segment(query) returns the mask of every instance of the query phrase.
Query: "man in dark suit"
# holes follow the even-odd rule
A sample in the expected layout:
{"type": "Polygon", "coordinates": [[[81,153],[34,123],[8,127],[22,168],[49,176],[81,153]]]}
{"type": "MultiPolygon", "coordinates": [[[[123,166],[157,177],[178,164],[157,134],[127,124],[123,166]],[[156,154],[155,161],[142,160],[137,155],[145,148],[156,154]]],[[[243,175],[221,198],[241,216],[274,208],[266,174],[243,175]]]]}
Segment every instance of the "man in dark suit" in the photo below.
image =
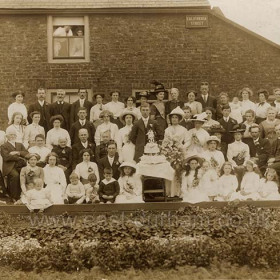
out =
{"type": "Polygon", "coordinates": [[[6,132],[6,136],[8,141],[1,146],[1,154],[3,158],[3,176],[7,176],[8,186],[8,192],[10,196],[14,202],[20,198],[21,193],[20,178],[20,174],[21,168],[27,164],[24,159],[28,152],[23,145],[23,144],[15,142],[16,138],[16,131],[13,127],[9,127],[6,132]]]}
{"type": "Polygon", "coordinates": [[[87,95],[87,90],[85,89],[80,88],[78,92],[79,99],[73,103],[71,105],[70,119],[70,123],[71,125],[77,121],[78,121],[78,112],[80,107],[82,107],[86,108],[87,115],[86,119],[89,120],[90,113],[90,109],[91,109],[93,105],[92,102],[91,102],[86,99],[87,95]]]}
{"type": "Polygon", "coordinates": [[[104,179],[104,169],[107,168],[111,168],[113,171],[113,175],[112,177],[116,180],[118,180],[120,175],[119,166],[120,166],[119,157],[117,153],[117,144],[112,140],[111,139],[108,143],[107,148],[107,156],[106,156],[101,159],[100,160],[98,165],[99,169],[100,181],[104,179]]]}
{"type": "Polygon", "coordinates": [[[218,120],[222,118],[223,116],[222,111],[222,107],[226,105],[229,105],[229,98],[227,93],[225,92],[221,92],[219,95],[219,101],[217,105],[216,112],[216,119],[218,120]]]}
{"type": "Polygon", "coordinates": [[[201,92],[199,98],[198,96],[197,101],[201,103],[202,105],[203,111],[206,107],[210,107],[214,109],[215,110],[215,114],[213,115],[213,119],[216,119],[217,100],[217,99],[209,95],[209,83],[207,82],[201,82],[200,91],[201,92]]]}
{"type": "Polygon", "coordinates": [[[253,143],[255,150],[255,156],[257,159],[257,164],[261,171],[263,171],[265,170],[267,166],[267,162],[271,151],[271,146],[269,140],[260,137],[260,129],[258,125],[252,125],[249,129],[250,135],[251,133],[253,143]]]}
{"type": "Polygon", "coordinates": [[[148,131],[151,129],[154,131],[156,136],[161,134],[161,130],[158,126],[157,122],[150,119],[150,108],[148,103],[146,104],[141,105],[140,110],[142,116],[139,120],[135,122],[132,128],[129,138],[131,142],[135,145],[135,151],[134,160],[139,163],[140,158],[144,153],[144,147],[146,144],[148,139],[147,136],[148,131]]]}
{"type": "Polygon", "coordinates": [[[95,128],[93,124],[89,121],[86,119],[87,115],[87,109],[84,107],[80,107],[77,114],[78,116],[78,120],[72,124],[69,134],[71,139],[71,143],[73,143],[74,144],[79,142],[79,131],[82,127],[83,128],[87,129],[89,138],[87,139],[91,142],[94,142],[95,128]]]}
{"type": "Polygon", "coordinates": [[[221,141],[226,143],[227,145],[233,142],[234,140],[233,134],[229,132],[235,129],[238,124],[236,120],[230,117],[229,117],[231,110],[230,106],[228,105],[226,105],[222,107],[222,111],[223,117],[220,119],[218,121],[225,130],[225,132],[222,136],[221,141]]]}
{"type": "Polygon", "coordinates": [[[30,105],[28,109],[28,122],[31,123],[32,123],[32,118],[31,120],[30,114],[35,111],[36,111],[40,112],[41,116],[39,123],[39,125],[43,126],[45,130],[45,133],[47,133],[47,131],[51,129],[50,122],[50,114],[49,107],[50,109],[50,104],[45,101],[46,96],[46,92],[44,88],[39,88],[36,95],[38,100],[37,101],[37,102],[30,105]]]}
{"type": "Polygon", "coordinates": [[[194,122],[190,120],[192,115],[191,114],[191,108],[188,106],[184,106],[183,109],[184,113],[184,117],[179,124],[184,127],[188,130],[192,129],[193,127],[194,129],[194,122]]]}
{"type": "MultiPolygon", "coordinates": [[[[88,141],[88,130],[83,128],[79,130],[79,141],[72,146],[72,170],[74,170],[77,164],[81,162],[82,162],[82,158],[80,156],[80,151],[84,149],[91,149],[94,155],[95,148],[95,144],[91,142],[88,141]]],[[[91,161],[95,161],[93,156],[90,160],[91,161]]]]}
{"type": "Polygon", "coordinates": [[[51,104],[50,107],[50,116],[61,115],[63,118],[63,122],[61,127],[69,131],[70,127],[70,115],[71,105],[68,103],[64,101],[65,95],[65,91],[61,89],[60,88],[57,92],[57,101],[51,104]]]}

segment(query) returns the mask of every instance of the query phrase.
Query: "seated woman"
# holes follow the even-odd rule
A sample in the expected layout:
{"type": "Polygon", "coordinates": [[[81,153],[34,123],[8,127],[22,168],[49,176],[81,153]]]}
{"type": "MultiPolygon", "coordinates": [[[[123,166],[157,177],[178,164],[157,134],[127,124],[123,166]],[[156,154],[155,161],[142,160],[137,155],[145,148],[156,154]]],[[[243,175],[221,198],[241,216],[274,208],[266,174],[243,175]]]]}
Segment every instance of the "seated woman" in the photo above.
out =
{"type": "Polygon", "coordinates": [[[44,182],[41,178],[38,178],[34,179],[34,188],[31,189],[26,192],[26,201],[25,203],[28,209],[32,212],[35,210],[39,210],[39,212],[43,212],[44,210],[52,205],[51,196],[49,191],[45,188],[43,188],[44,184],[44,182]]]}
{"type": "Polygon", "coordinates": [[[253,91],[248,87],[243,87],[239,92],[239,97],[243,100],[241,101],[242,115],[244,118],[246,111],[251,110],[256,111],[256,104],[249,99],[253,96],[253,91]]]}
{"type": "MultiPolygon", "coordinates": [[[[266,120],[262,121],[259,125],[260,129],[260,137],[263,138],[268,138],[268,133],[272,130],[274,130],[276,126],[280,124],[280,120],[276,118],[277,114],[277,111],[275,107],[269,107],[267,110],[267,116],[266,120]]],[[[271,140],[275,140],[276,139],[276,135],[275,134],[274,139],[271,140]]]]}
{"type": "Polygon", "coordinates": [[[31,124],[26,126],[24,132],[24,145],[26,149],[27,149],[35,145],[35,137],[39,134],[41,134],[45,136],[45,132],[44,127],[40,126],[39,124],[41,115],[39,111],[33,111],[35,112],[31,112],[30,117],[32,119],[32,123],[31,124]]]}
{"type": "Polygon", "coordinates": [[[25,126],[23,126],[23,117],[22,113],[18,112],[14,112],[11,118],[11,125],[6,129],[10,128],[14,128],[14,129],[16,132],[16,142],[18,143],[22,143],[23,145],[24,134],[25,126]]]}
{"type": "Polygon", "coordinates": [[[23,125],[27,125],[28,124],[27,117],[27,109],[25,105],[23,104],[23,100],[25,96],[24,92],[18,91],[14,93],[13,92],[12,96],[15,100],[15,102],[9,105],[8,110],[8,114],[9,124],[12,124],[13,122],[13,117],[12,117],[15,112],[17,112],[21,113],[23,117],[22,122],[23,125]]]}
{"type": "Polygon", "coordinates": [[[100,182],[99,171],[96,163],[90,161],[90,159],[92,155],[92,150],[88,149],[84,149],[80,151],[80,157],[82,158],[82,162],[76,165],[75,171],[74,171],[79,177],[82,184],[89,184],[88,177],[91,174],[95,174],[97,178],[97,182],[100,182]]]}
{"type": "Polygon", "coordinates": [[[129,111],[133,113],[134,114],[136,119],[140,119],[141,118],[141,114],[137,108],[136,107],[136,98],[132,96],[128,96],[130,97],[125,98],[125,108],[122,113],[125,112],[129,111]]]}
{"type": "Polygon", "coordinates": [[[112,117],[113,116],[111,112],[107,110],[103,110],[105,111],[101,112],[100,117],[103,121],[103,123],[98,126],[95,133],[95,140],[96,146],[99,146],[101,141],[102,134],[106,131],[109,131],[110,133],[110,139],[116,141],[117,135],[119,129],[117,125],[114,123],[110,122],[110,117],[112,117]]]}
{"type": "Polygon", "coordinates": [[[21,201],[24,202],[25,196],[27,191],[34,188],[34,180],[37,178],[44,180],[44,173],[42,168],[36,165],[40,158],[41,157],[37,154],[29,154],[26,156],[27,162],[27,166],[22,168],[20,174],[20,182],[22,193],[21,201]]]}
{"type": "Polygon", "coordinates": [[[120,117],[121,122],[125,124],[125,126],[121,128],[118,132],[117,137],[117,144],[120,162],[125,161],[133,161],[134,156],[135,152],[135,146],[129,139],[129,135],[131,131],[134,122],[137,117],[135,113],[133,111],[125,110],[124,110],[120,117]]]}
{"type": "Polygon", "coordinates": [[[279,182],[277,173],[275,169],[269,168],[268,168],[264,174],[265,178],[263,178],[260,180],[260,184],[258,192],[260,197],[258,198],[261,200],[278,200],[280,199],[279,188],[279,182]]]}
{"type": "Polygon", "coordinates": [[[55,204],[64,204],[66,186],[67,186],[65,175],[62,169],[57,166],[58,162],[58,157],[55,153],[51,152],[47,157],[46,159],[47,165],[43,168],[44,172],[44,181],[46,185],[46,189],[50,192],[51,197],[51,201],[55,204]]]}
{"type": "Polygon", "coordinates": [[[68,185],[66,189],[66,198],[64,201],[65,204],[81,204],[84,202],[85,198],[85,189],[84,185],[80,182],[78,174],[72,173],[69,178],[71,183],[69,184],[68,185]]]}
{"type": "Polygon", "coordinates": [[[194,123],[195,127],[187,132],[186,141],[185,145],[188,150],[186,151],[189,153],[193,153],[198,154],[202,153],[205,149],[205,145],[209,137],[209,133],[204,129],[203,130],[202,126],[205,121],[206,114],[204,113],[195,116],[191,119],[194,123]]]}
{"type": "Polygon", "coordinates": [[[206,143],[207,143],[207,147],[205,151],[201,154],[201,158],[205,159],[206,161],[210,162],[211,168],[215,170],[218,174],[220,170],[225,161],[224,154],[216,148],[220,145],[220,140],[218,137],[214,136],[209,136],[209,137],[206,143]]]}
{"type": "Polygon", "coordinates": [[[210,107],[206,107],[204,111],[205,111],[206,115],[207,115],[206,120],[202,126],[202,128],[203,128],[208,132],[209,132],[211,127],[214,126],[219,125],[219,122],[215,120],[212,119],[212,117],[214,113],[214,109],[210,107]]]}
{"type": "Polygon", "coordinates": [[[201,114],[202,112],[202,104],[200,102],[196,101],[197,93],[196,91],[192,90],[187,92],[187,98],[188,102],[185,103],[184,106],[188,106],[192,109],[191,110],[192,115],[201,114]]]}
{"type": "Polygon", "coordinates": [[[120,173],[121,173],[120,177],[118,181],[120,188],[120,193],[116,198],[116,203],[140,203],[145,201],[143,201],[142,192],[142,182],[140,178],[140,177],[135,174],[136,170],[136,164],[135,164],[131,162],[123,162],[120,166],[120,173]]]}
{"type": "Polygon", "coordinates": [[[71,142],[70,137],[68,131],[60,127],[63,121],[63,117],[60,115],[56,115],[52,117],[51,116],[50,123],[53,124],[53,128],[47,132],[46,142],[46,146],[50,149],[53,149],[53,147],[58,145],[58,139],[62,137],[67,139],[67,144],[65,144],[69,147],[71,147],[71,142]]]}
{"type": "Polygon", "coordinates": [[[253,161],[247,159],[246,164],[246,170],[241,182],[241,187],[239,192],[235,193],[232,195],[232,199],[247,200],[247,199],[252,200],[258,200],[260,197],[258,191],[259,191],[260,181],[260,172],[257,166],[253,161]]]}
{"type": "Polygon", "coordinates": [[[266,120],[267,116],[267,109],[271,107],[271,106],[267,101],[269,94],[267,90],[265,89],[259,89],[257,93],[259,100],[259,101],[256,105],[256,123],[259,124],[263,121],[266,120]]]}
{"type": "Polygon", "coordinates": [[[233,165],[229,162],[225,162],[222,167],[221,170],[221,175],[217,183],[219,188],[219,191],[216,200],[221,201],[228,201],[232,200],[232,197],[235,193],[238,187],[238,181],[236,175],[235,176],[233,165]]]}
{"type": "Polygon", "coordinates": [[[60,167],[64,172],[67,181],[69,184],[69,177],[72,171],[72,150],[70,147],[66,146],[67,140],[65,137],[60,137],[58,140],[58,145],[53,148],[52,151],[53,152],[57,154],[58,158],[58,167],[60,167]]]}
{"type": "Polygon", "coordinates": [[[182,144],[186,142],[187,133],[187,129],[184,127],[180,125],[180,123],[184,116],[184,112],[179,106],[173,110],[172,111],[169,115],[169,122],[171,125],[165,129],[164,136],[164,140],[167,139],[169,139],[175,141],[175,140],[182,144]]]}

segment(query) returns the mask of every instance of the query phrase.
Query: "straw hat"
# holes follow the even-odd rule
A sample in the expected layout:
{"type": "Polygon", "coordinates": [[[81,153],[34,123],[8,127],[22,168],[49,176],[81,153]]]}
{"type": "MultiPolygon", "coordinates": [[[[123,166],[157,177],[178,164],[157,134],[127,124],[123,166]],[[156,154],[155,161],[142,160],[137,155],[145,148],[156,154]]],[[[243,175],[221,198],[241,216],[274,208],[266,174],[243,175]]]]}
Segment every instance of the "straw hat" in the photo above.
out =
{"type": "Polygon", "coordinates": [[[126,161],[122,163],[119,168],[122,169],[120,168],[126,167],[130,167],[136,170],[136,164],[134,162],[130,162],[126,161]]]}
{"type": "Polygon", "coordinates": [[[194,115],[192,119],[189,120],[194,121],[206,122],[207,115],[206,112],[202,112],[204,113],[194,115]]]}
{"type": "Polygon", "coordinates": [[[169,115],[170,119],[172,115],[176,115],[179,116],[180,119],[183,119],[184,115],[184,111],[179,107],[181,106],[178,106],[174,109],[173,109],[169,115]]]}
{"type": "Polygon", "coordinates": [[[133,123],[136,118],[137,120],[137,118],[136,114],[132,111],[127,109],[124,109],[124,110],[120,115],[119,119],[124,123],[125,123],[125,117],[126,115],[130,115],[134,118],[133,121],[133,123]]]}

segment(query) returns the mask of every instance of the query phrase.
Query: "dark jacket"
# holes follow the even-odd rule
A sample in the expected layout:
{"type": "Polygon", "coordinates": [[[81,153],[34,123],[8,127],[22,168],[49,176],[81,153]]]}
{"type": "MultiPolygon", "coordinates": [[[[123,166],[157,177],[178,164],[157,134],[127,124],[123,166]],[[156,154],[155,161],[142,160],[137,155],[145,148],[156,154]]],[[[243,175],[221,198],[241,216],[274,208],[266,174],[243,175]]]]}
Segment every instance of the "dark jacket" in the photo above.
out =
{"type": "Polygon", "coordinates": [[[119,166],[120,166],[119,157],[117,153],[114,158],[113,165],[111,166],[109,162],[108,157],[106,156],[101,159],[100,160],[98,164],[100,179],[101,180],[105,179],[104,178],[104,168],[112,168],[113,172],[113,176],[112,177],[116,180],[118,180],[120,175],[119,166]]]}
{"type": "Polygon", "coordinates": [[[50,124],[50,104],[46,102],[45,101],[43,106],[42,107],[38,101],[37,102],[30,105],[28,109],[28,122],[31,123],[32,123],[32,119],[30,118],[30,114],[35,111],[39,111],[41,114],[39,125],[43,126],[45,130],[45,133],[52,128],[50,124]]]}
{"type": "MultiPolygon", "coordinates": [[[[70,117],[70,125],[71,125],[77,121],[78,121],[78,110],[80,107],[80,103],[79,98],[78,100],[71,104],[70,117]]],[[[87,120],[89,120],[90,114],[90,110],[93,105],[90,101],[86,100],[84,102],[83,108],[84,106],[87,110],[87,120]]]]}
{"type": "Polygon", "coordinates": [[[72,149],[70,147],[66,146],[65,148],[61,148],[60,146],[55,146],[52,150],[52,152],[55,152],[58,156],[58,160],[59,158],[58,164],[59,164],[67,168],[68,169],[72,168],[72,149]]]}
{"type": "Polygon", "coordinates": [[[60,115],[62,116],[64,121],[63,122],[61,126],[63,128],[69,131],[70,127],[70,112],[71,106],[69,103],[65,102],[64,101],[62,105],[55,102],[50,105],[50,115],[51,117],[55,115],[60,115]]]}
{"type": "Polygon", "coordinates": [[[82,128],[87,129],[89,136],[88,141],[90,142],[94,142],[95,128],[93,124],[89,121],[86,120],[85,124],[83,127],[79,121],[76,121],[76,122],[72,124],[69,134],[70,135],[71,143],[73,143],[74,144],[79,142],[80,141],[79,136],[79,130],[82,128]]]}
{"type": "MultiPolygon", "coordinates": [[[[77,164],[83,161],[79,154],[81,150],[85,149],[85,148],[82,144],[80,140],[79,142],[75,143],[72,147],[72,169],[74,170],[77,164]]],[[[92,150],[94,156],[95,146],[93,143],[89,142],[88,142],[88,148],[92,150]]],[[[91,161],[95,162],[94,157],[93,155],[90,160],[91,161]]]]}
{"type": "Polygon", "coordinates": [[[217,121],[221,124],[221,125],[226,131],[222,136],[221,141],[226,143],[229,144],[233,142],[234,140],[233,133],[228,132],[231,131],[232,131],[234,127],[238,124],[236,120],[230,117],[228,122],[224,122],[226,121],[222,118],[217,121]]]}

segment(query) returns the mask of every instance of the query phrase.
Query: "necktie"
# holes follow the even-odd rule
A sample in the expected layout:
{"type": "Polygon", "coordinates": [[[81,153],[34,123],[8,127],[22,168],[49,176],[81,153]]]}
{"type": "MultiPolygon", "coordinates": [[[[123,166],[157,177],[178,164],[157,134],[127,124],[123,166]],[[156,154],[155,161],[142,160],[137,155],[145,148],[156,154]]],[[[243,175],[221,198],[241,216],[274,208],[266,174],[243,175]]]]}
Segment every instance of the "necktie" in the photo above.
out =
{"type": "Polygon", "coordinates": [[[206,96],[203,96],[204,101],[206,104],[207,101],[206,96]]]}

